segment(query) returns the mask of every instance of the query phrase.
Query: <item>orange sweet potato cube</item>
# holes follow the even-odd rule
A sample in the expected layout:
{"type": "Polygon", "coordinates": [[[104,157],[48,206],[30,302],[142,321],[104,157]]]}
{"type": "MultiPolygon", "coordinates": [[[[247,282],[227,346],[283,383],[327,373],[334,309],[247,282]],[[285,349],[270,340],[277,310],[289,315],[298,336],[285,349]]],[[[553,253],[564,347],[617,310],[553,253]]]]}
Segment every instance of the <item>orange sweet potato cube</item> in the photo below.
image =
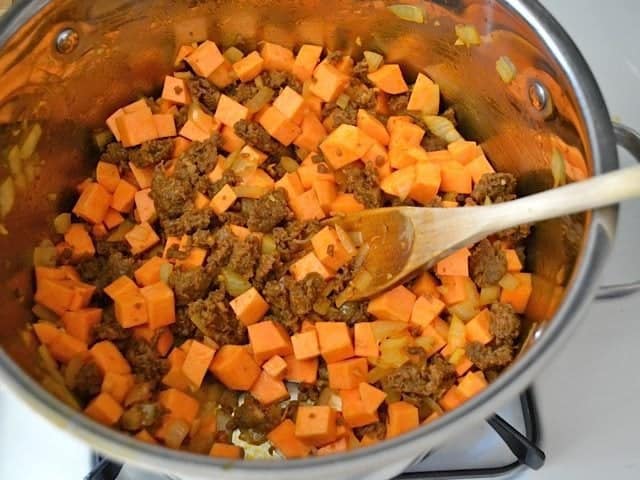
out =
{"type": "Polygon", "coordinates": [[[337,170],[362,158],[376,142],[357,127],[346,124],[342,124],[336,129],[321,143],[320,148],[331,167],[337,170]]]}
{"type": "Polygon", "coordinates": [[[283,114],[288,119],[297,124],[301,123],[304,114],[305,102],[303,97],[289,86],[287,86],[274,101],[273,106],[283,114]]]}
{"type": "Polygon", "coordinates": [[[403,77],[402,71],[399,65],[395,64],[387,64],[372,73],[368,74],[369,80],[377,87],[384,92],[393,95],[401,94],[407,92],[409,89],[403,77]]]}
{"type": "Polygon", "coordinates": [[[284,457],[289,459],[294,458],[302,458],[307,457],[310,453],[311,447],[297,437],[295,433],[295,425],[293,421],[289,419],[286,419],[277,427],[270,432],[267,437],[271,443],[284,457]]]}
{"type": "Polygon", "coordinates": [[[426,205],[435,199],[439,190],[441,182],[441,167],[437,164],[418,162],[415,167],[415,181],[409,193],[410,198],[425,205],[426,205]]]}
{"type": "Polygon", "coordinates": [[[220,215],[228,210],[238,198],[233,189],[233,188],[226,184],[213,198],[210,205],[213,210],[216,214],[220,215]]]}
{"type": "Polygon", "coordinates": [[[343,93],[349,82],[349,76],[340,71],[333,65],[327,62],[323,62],[314,70],[312,81],[309,87],[309,92],[320,98],[325,102],[333,102],[343,93]]]}
{"type": "Polygon", "coordinates": [[[182,372],[189,382],[191,387],[194,389],[199,389],[214,357],[216,350],[204,344],[194,340],[190,345],[183,364],[182,365],[182,372]]]}
{"type": "Polygon", "coordinates": [[[85,414],[96,421],[107,426],[111,426],[116,424],[122,415],[124,411],[118,402],[110,395],[106,393],[101,393],[91,401],[84,411],[85,414]]]}
{"type": "Polygon", "coordinates": [[[387,438],[393,438],[416,428],[419,426],[419,415],[418,408],[404,401],[398,401],[390,404],[388,408],[387,434],[387,438]]]}
{"type": "Polygon", "coordinates": [[[248,326],[248,331],[250,343],[253,351],[254,357],[259,364],[263,363],[267,360],[275,355],[285,356],[290,355],[293,351],[290,337],[281,325],[272,321],[262,321],[248,326]]]}
{"type": "Polygon", "coordinates": [[[440,276],[460,276],[469,277],[469,262],[470,252],[468,248],[464,248],[459,250],[437,263],[436,268],[436,273],[440,276]]]}
{"type": "Polygon", "coordinates": [[[111,208],[119,212],[124,213],[130,212],[133,207],[135,200],[135,195],[138,190],[135,186],[129,183],[125,180],[121,179],[113,194],[111,204],[111,208]]]}
{"type": "Polygon", "coordinates": [[[336,362],[350,358],[354,356],[353,346],[347,325],[340,322],[317,322],[316,327],[321,353],[327,363],[336,362]]]}
{"type": "Polygon", "coordinates": [[[224,63],[225,59],[215,43],[208,40],[199,45],[191,54],[186,57],[186,61],[190,64],[196,74],[202,77],[207,78],[224,63]]]}
{"type": "Polygon", "coordinates": [[[366,382],[368,370],[368,362],[366,358],[357,358],[338,362],[328,363],[329,387],[335,390],[342,390],[357,389],[361,382],[366,382]]]}
{"type": "Polygon", "coordinates": [[[270,135],[285,146],[289,146],[300,135],[301,131],[299,127],[283,113],[274,106],[267,108],[261,115],[259,119],[260,125],[265,128],[270,135]]]}
{"type": "Polygon", "coordinates": [[[428,325],[443,311],[445,304],[437,297],[428,294],[428,296],[420,296],[416,301],[413,308],[410,320],[412,324],[424,327],[428,325]]]}
{"type": "Polygon", "coordinates": [[[297,219],[302,221],[315,220],[320,220],[325,219],[326,215],[322,207],[315,191],[316,190],[308,190],[308,191],[293,198],[289,198],[289,205],[297,219]]]}
{"type": "Polygon", "coordinates": [[[370,322],[361,322],[354,325],[354,355],[360,357],[370,357],[375,358],[379,357],[379,347],[370,322]]]}
{"type": "Polygon", "coordinates": [[[262,365],[263,370],[267,373],[272,377],[278,379],[283,379],[285,375],[287,368],[287,364],[285,360],[280,355],[275,355],[262,365]]]}
{"type": "Polygon", "coordinates": [[[154,114],[153,119],[156,129],[159,138],[175,137],[177,134],[174,117],[172,114],[154,114]]]}
{"type": "Polygon", "coordinates": [[[117,297],[115,301],[115,315],[116,319],[123,328],[130,328],[145,324],[149,321],[147,310],[147,306],[145,302],[145,298],[138,292],[132,292],[130,293],[122,294],[117,297]]]}
{"type": "Polygon", "coordinates": [[[421,73],[419,73],[415,82],[407,108],[410,111],[417,111],[427,115],[437,115],[440,109],[440,87],[428,77],[421,73]]]}
{"type": "Polygon", "coordinates": [[[75,262],[95,255],[95,248],[92,240],[84,225],[82,224],[72,224],[64,235],[65,242],[72,248],[72,255],[71,260],[75,262]]]}
{"type": "Polygon", "coordinates": [[[268,42],[263,42],[260,53],[264,61],[264,69],[268,71],[282,71],[291,72],[294,64],[294,57],[293,52],[289,49],[277,44],[268,42]]]}
{"type": "Polygon", "coordinates": [[[317,273],[321,275],[324,280],[328,279],[334,276],[336,274],[326,267],[313,252],[311,252],[290,266],[290,271],[296,281],[302,281],[308,275],[312,273],[317,273]]]}
{"type": "Polygon", "coordinates": [[[96,172],[96,177],[98,184],[102,185],[109,193],[113,193],[117,187],[120,179],[120,176],[118,166],[112,163],[101,161],[97,163],[96,172]]]}
{"type": "Polygon", "coordinates": [[[349,262],[352,257],[342,243],[335,229],[328,226],[313,236],[311,240],[314,251],[319,260],[326,266],[331,269],[336,271],[349,262]]]}
{"type": "Polygon", "coordinates": [[[144,223],[137,225],[129,232],[124,237],[131,247],[132,254],[137,255],[146,251],[152,248],[160,242],[160,239],[149,223],[144,223]]]}
{"type": "Polygon", "coordinates": [[[209,456],[216,458],[224,458],[232,460],[240,460],[244,458],[244,452],[243,448],[235,445],[215,442],[217,443],[213,444],[209,453],[209,456]]]}
{"type": "Polygon", "coordinates": [[[152,189],[148,188],[135,193],[134,200],[138,216],[141,222],[145,222],[152,223],[156,218],[157,213],[156,211],[154,202],[150,195],[152,189]]]}
{"type": "Polygon", "coordinates": [[[250,389],[250,393],[263,405],[269,405],[289,398],[289,393],[283,381],[279,379],[274,378],[264,371],[262,371],[256,381],[250,389]]]}
{"type": "Polygon", "coordinates": [[[320,354],[320,349],[316,332],[315,329],[296,334],[291,337],[291,341],[295,358],[301,360],[305,360],[318,357],[320,354]]]}
{"type": "Polygon", "coordinates": [[[296,419],[296,437],[304,441],[317,446],[325,445],[334,441],[337,437],[337,412],[328,406],[304,406],[300,405],[298,409],[296,419]]]}
{"type": "Polygon", "coordinates": [[[262,71],[264,64],[264,60],[257,51],[254,51],[237,62],[233,64],[232,68],[241,82],[249,82],[259,75],[262,71]]]}
{"type": "Polygon", "coordinates": [[[161,98],[176,104],[187,105],[191,103],[191,99],[190,92],[185,80],[171,76],[166,76],[165,78],[163,90],[161,98]]]}
{"type": "Polygon", "coordinates": [[[303,82],[311,79],[314,71],[317,66],[324,47],[306,44],[301,46],[296,57],[293,67],[292,72],[297,78],[303,82]]]}
{"type": "Polygon", "coordinates": [[[84,189],[73,210],[73,213],[84,220],[90,223],[97,224],[102,223],[108,211],[112,200],[112,196],[103,186],[98,183],[91,183],[84,189]]]}
{"type": "Polygon", "coordinates": [[[175,299],[173,290],[162,281],[157,283],[140,289],[140,293],[146,303],[146,307],[148,314],[148,319],[149,327],[153,329],[158,329],[172,324],[176,322],[175,309],[175,299]]]}
{"type": "Polygon", "coordinates": [[[367,311],[380,320],[400,322],[409,322],[416,299],[415,294],[402,285],[386,292],[375,298],[370,302],[367,311]]]}
{"type": "Polygon", "coordinates": [[[158,135],[151,111],[140,110],[133,113],[127,113],[117,118],[116,121],[117,128],[120,134],[122,143],[125,147],[132,147],[137,146],[149,141],[156,139],[158,135]]]}
{"type": "Polygon", "coordinates": [[[232,127],[240,120],[245,120],[249,118],[249,112],[246,107],[225,95],[221,95],[215,115],[215,119],[224,125],[232,127]]]}
{"type": "Polygon", "coordinates": [[[251,288],[230,302],[230,305],[237,317],[245,326],[249,326],[258,322],[264,317],[269,308],[269,305],[255,288],[251,288]]]}
{"type": "Polygon", "coordinates": [[[246,347],[237,345],[224,345],[216,354],[211,364],[210,371],[229,389],[241,391],[248,391],[260,375],[261,369],[246,347]]]}

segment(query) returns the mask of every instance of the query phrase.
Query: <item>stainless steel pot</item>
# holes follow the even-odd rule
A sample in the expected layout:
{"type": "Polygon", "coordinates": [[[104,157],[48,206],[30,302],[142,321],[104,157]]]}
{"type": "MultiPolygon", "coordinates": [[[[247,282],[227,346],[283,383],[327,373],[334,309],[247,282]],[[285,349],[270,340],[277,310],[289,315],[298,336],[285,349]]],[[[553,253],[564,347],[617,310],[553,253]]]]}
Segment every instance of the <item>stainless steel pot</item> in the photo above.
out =
{"type": "MultiPolygon", "coordinates": [[[[390,61],[399,61],[412,73],[422,69],[441,85],[444,100],[456,109],[464,135],[479,141],[498,169],[518,175],[522,195],[551,187],[550,167],[554,149],[563,154],[569,178],[576,180],[618,168],[616,138],[640,158],[640,139],[622,125],[613,130],[604,101],[589,69],[576,47],[555,20],[534,0],[472,0],[406,1],[423,7],[428,14],[424,24],[409,23],[392,16],[382,0],[94,0],[25,0],[13,9],[0,23],[0,136],[6,145],[15,141],[21,130],[38,121],[45,131],[38,151],[42,171],[31,187],[17,193],[16,205],[3,221],[9,233],[0,237],[0,302],[4,310],[0,326],[0,378],[27,403],[50,420],[115,459],[186,478],[289,479],[392,478],[423,453],[472,422],[481,419],[526,387],[570,336],[595,293],[598,276],[612,243],[617,219],[616,207],[538,225],[528,248],[529,268],[534,274],[534,291],[527,311],[529,342],[516,362],[487,391],[432,424],[388,442],[344,455],[287,462],[227,462],[146,445],[96,424],[56,400],[38,385],[43,373],[32,347],[23,342],[18,331],[30,319],[31,279],[31,250],[49,234],[50,221],[56,211],[69,206],[69,195],[50,196],[54,192],[67,192],[94,167],[89,133],[118,107],[141,94],[156,93],[164,74],[171,71],[174,53],[180,44],[211,38],[226,46],[236,44],[252,49],[262,38],[290,46],[306,41],[355,54],[366,48],[383,52],[390,61]],[[455,46],[455,24],[474,24],[482,36],[482,44],[473,47],[455,46]],[[499,56],[508,56],[517,67],[516,79],[508,85],[501,81],[494,66],[499,56]]],[[[636,291],[638,284],[610,288],[603,293],[610,296],[636,291]]],[[[10,174],[3,164],[0,179],[10,174]]]]}

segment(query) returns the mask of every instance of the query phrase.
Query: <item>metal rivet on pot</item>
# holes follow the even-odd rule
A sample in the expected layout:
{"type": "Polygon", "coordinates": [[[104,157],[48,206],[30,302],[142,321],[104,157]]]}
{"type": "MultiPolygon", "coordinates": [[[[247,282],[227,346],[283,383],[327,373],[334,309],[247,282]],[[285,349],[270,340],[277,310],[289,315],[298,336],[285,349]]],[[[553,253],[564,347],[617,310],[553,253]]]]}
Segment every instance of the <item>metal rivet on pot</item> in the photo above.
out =
{"type": "Polygon", "coordinates": [[[530,85],[528,91],[531,104],[537,111],[542,112],[547,107],[549,100],[549,95],[548,91],[545,86],[537,81],[533,81],[530,85]]]}
{"type": "Polygon", "coordinates": [[[56,38],[55,45],[58,52],[62,54],[68,54],[73,52],[77,47],[79,43],[79,35],[74,29],[70,28],[66,28],[59,33],[56,38]]]}

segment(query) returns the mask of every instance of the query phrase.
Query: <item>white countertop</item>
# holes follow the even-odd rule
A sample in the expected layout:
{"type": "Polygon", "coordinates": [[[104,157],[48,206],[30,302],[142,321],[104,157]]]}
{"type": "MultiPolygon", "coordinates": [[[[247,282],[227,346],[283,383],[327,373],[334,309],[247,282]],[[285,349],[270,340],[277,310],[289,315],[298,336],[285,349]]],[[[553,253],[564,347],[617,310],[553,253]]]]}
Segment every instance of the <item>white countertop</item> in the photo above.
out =
{"type": "MultiPolygon", "coordinates": [[[[636,316],[640,309],[640,295],[621,301],[594,304],[572,342],[551,363],[536,384],[543,428],[543,440],[548,462],[540,472],[526,474],[523,478],[556,480],[609,478],[619,480],[640,478],[640,378],[635,369],[640,333],[640,322],[636,316]]],[[[611,0],[607,6],[600,0],[542,0],[573,37],[590,64],[603,90],[613,117],[640,130],[640,49],[637,35],[640,16],[640,0],[611,0]]],[[[46,480],[79,480],[88,472],[88,449],[28,411],[26,407],[12,408],[10,417],[5,406],[12,401],[0,388],[0,479],[42,480],[42,471],[36,464],[48,464],[46,480]],[[11,458],[3,458],[1,454],[9,443],[25,446],[11,458]],[[32,431],[35,426],[39,438],[31,438],[20,432],[32,431]],[[38,451],[37,463],[33,461],[32,453],[38,451]]],[[[640,234],[640,201],[623,205],[615,255],[611,259],[603,280],[617,283],[640,275],[640,257],[636,251],[640,234]]],[[[630,162],[629,156],[625,155],[622,162],[630,162]]]]}
{"type": "MultiPolygon", "coordinates": [[[[543,426],[543,440],[548,462],[540,472],[527,474],[525,478],[550,480],[581,479],[586,480],[607,478],[619,480],[640,478],[640,403],[640,378],[633,367],[640,340],[640,294],[626,300],[594,304],[571,343],[548,366],[536,384],[543,426]]],[[[637,37],[640,3],[636,0],[613,0],[609,2],[594,0],[541,0],[565,27],[583,53],[594,72],[606,98],[612,118],[640,130],[640,49],[637,37]]],[[[640,276],[640,257],[636,254],[640,232],[640,202],[634,201],[623,205],[616,248],[604,276],[604,281],[616,283],[640,276]]],[[[627,154],[621,157],[624,163],[632,162],[627,154]]]]}

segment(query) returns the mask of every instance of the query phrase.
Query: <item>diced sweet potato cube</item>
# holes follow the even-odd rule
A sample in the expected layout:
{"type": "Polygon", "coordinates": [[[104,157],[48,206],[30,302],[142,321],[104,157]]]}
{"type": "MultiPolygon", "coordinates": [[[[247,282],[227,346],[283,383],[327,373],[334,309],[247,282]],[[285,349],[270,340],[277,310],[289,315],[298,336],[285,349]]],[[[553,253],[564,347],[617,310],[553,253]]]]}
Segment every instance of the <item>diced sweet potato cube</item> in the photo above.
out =
{"type": "Polygon", "coordinates": [[[207,78],[224,63],[225,59],[215,43],[207,40],[200,45],[196,50],[186,57],[186,61],[190,64],[193,69],[199,76],[207,78]]]}
{"type": "Polygon", "coordinates": [[[298,220],[304,221],[313,220],[320,220],[324,219],[326,215],[314,190],[309,190],[301,195],[289,199],[289,205],[298,220]]]}
{"type": "Polygon", "coordinates": [[[271,443],[284,457],[289,459],[296,458],[302,458],[306,457],[310,454],[311,448],[309,445],[299,439],[296,435],[294,422],[290,419],[286,419],[266,436],[271,443]]]}
{"type": "Polygon", "coordinates": [[[330,165],[337,170],[362,158],[367,153],[374,143],[374,140],[363,132],[357,127],[350,125],[342,124],[325,139],[320,146],[320,148],[330,165]]]}
{"type": "Polygon", "coordinates": [[[295,358],[301,360],[305,360],[318,357],[321,354],[316,331],[314,329],[296,334],[291,337],[291,341],[295,358]]]}
{"type": "Polygon", "coordinates": [[[313,236],[311,240],[314,251],[319,260],[326,266],[332,270],[336,271],[349,262],[352,256],[345,248],[340,239],[335,229],[328,226],[313,236]]]}
{"type": "Polygon", "coordinates": [[[256,50],[233,64],[232,68],[241,82],[249,82],[259,75],[262,71],[264,64],[264,60],[256,50]]]}
{"type": "Polygon", "coordinates": [[[221,95],[215,115],[215,119],[228,127],[232,127],[239,121],[248,119],[249,115],[249,111],[246,107],[225,95],[221,95]]]}
{"type": "Polygon", "coordinates": [[[125,235],[125,238],[131,247],[132,254],[137,255],[150,249],[157,245],[160,241],[160,239],[154,230],[149,224],[145,222],[135,226],[132,230],[125,235]]]}
{"type": "Polygon", "coordinates": [[[369,80],[377,87],[384,92],[393,95],[401,94],[407,92],[409,89],[403,77],[402,71],[399,65],[395,64],[387,64],[389,65],[384,65],[375,72],[368,74],[369,80]]]}
{"type": "Polygon", "coordinates": [[[285,116],[289,120],[297,124],[300,124],[303,118],[304,112],[305,102],[303,97],[289,86],[287,85],[273,103],[273,106],[285,116]]]}
{"type": "Polygon", "coordinates": [[[400,402],[391,403],[388,408],[387,434],[387,438],[393,438],[416,428],[419,426],[419,415],[417,407],[401,400],[400,402]]]}
{"type": "Polygon", "coordinates": [[[270,307],[265,300],[255,288],[250,289],[230,302],[230,305],[237,317],[245,326],[249,326],[258,322],[262,319],[270,307]]]}
{"type": "Polygon", "coordinates": [[[145,303],[145,298],[138,292],[133,292],[119,295],[115,301],[115,313],[116,319],[123,328],[130,328],[146,324],[148,321],[147,307],[145,303]]]}
{"type": "Polygon", "coordinates": [[[282,71],[291,72],[294,64],[294,57],[293,52],[289,49],[277,44],[268,42],[264,42],[260,51],[261,55],[264,60],[264,69],[268,71],[282,71]]]}
{"type": "Polygon", "coordinates": [[[213,198],[210,205],[213,210],[216,214],[220,215],[228,210],[238,198],[232,187],[225,185],[213,198]]]}
{"type": "Polygon", "coordinates": [[[324,280],[328,279],[336,275],[324,265],[313,252],[311,252],[290,266],[290,270],[296,281],[302,281],[308,275],[312,273],[319,273],[324,280]]]}
{"type": "Polygon", "coordinates": [[[312,78],[313,73],[318,63],[324,47],[318,46],[305,44],[307,45],[302,45],[295,60],[292,72],[298,79],[304,82],[312,78]]]}
{"type": "Polygon", "coordinates": [[[258,378],[250,390],[251,395],[258,400],[263,405],[269,405],[289,398],[289,393],[283,381],[272,377],[263,370],[258,378]]]}
{"type": "Polygon", "coordinates": [[[391,290],[380,295],[372,300],[369,304],[367,311],[380,320],[403,322],[409,322],[416,300],[416,296],[404,286],[401,285],[391,290]]]}
{"type": "Polygon", "coordinates": [[[241,391],[248,391],[260,375],[261,369],[252,356],[248,351],[246,347],[237,345],[224,345],[216,354],[210,368],[211,372],[229,389],[241,391]]]}
{"type": "Polygon", "coordinates": [[[325,102],[333,102],[343,93],[349,82],[349,76],[344,74],[334,66],[326,62],[322,62],[314,71],[312,81],[309,88],[310,93],[320,98],[325,102]]]}
{"type": "Polygon", "coordinates": [[[123,409],[117,401],[110,395],[106,393],[101,393],[89,403],[84,412],[88,416],[98,422],[107,426],[112,426],[116,424],[124,412],[123,409]]]}
{"type": "Polygon", "coordinates": [[[283,113],[274,106],[267,108],[260,116],[259,122],[271,136],[277,140],[285,146],[289,146],[300,135],[301,131],[299,127],[283,113]]]}
{"type": "Polygon", "coordinates": [[[158,329],[172,324],[176,322],[175,309],[175,303],[174,292],[169,286],[162,282],[159,282],[140,289],[140,293],[144,299],[148,315],[148,319],[149,327],[153,329],[158,329]]]}
{"type": "Polygon", "coordinates": [[[445,276],[460,276],[469,277],[469,262],[470,252],[468,248],[464,248],[459,250],[437,263],[436,268],[436,272],[440,277],[445,276]]]}
{"type": "Polygon", "coordinates": [[[296,437],[304,441],[312,444],[318,446],[324,445],[335,440],[337,436],[337,415],[335,410],[328,406],[306,406],[301,405],[298,409],[296,419],[296,437]]]}
{"type": "Polygon", "coordinates": [[[421,73],[419,73],[415,82],[407,108],[410,111],[417,111],[427,115],[437,115],[440,109],[440,87],[425,75],[421,73]]]}
{"type": "Polygon", "coordinates": [[[72,212],[84,220],[90,223],[97,224],[102,223],[109,209],[112,199],[111,194],[101,185],[97,183],[90,183],[83,191],[72,212]]]}
{"type": "Polygon", "coordinates": [[[327,363],[336,362],[347,359],[354,356],[353,346],[347,325],[340,322],[317,322],[316,327],[321,353],[327,363]]]}

